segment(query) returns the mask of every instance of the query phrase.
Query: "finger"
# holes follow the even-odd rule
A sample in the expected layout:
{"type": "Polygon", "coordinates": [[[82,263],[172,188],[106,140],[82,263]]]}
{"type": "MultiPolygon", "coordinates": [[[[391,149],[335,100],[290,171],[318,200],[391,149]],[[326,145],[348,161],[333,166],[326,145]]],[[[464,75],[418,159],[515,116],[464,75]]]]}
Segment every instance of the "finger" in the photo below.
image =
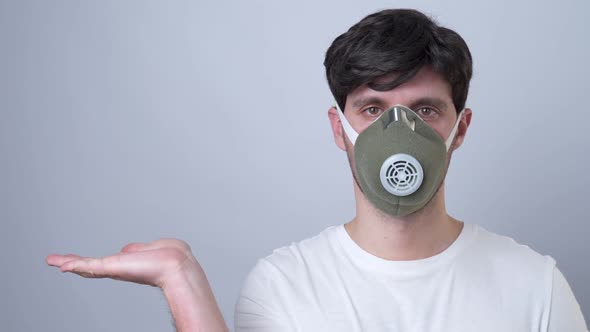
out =
{"type": "Polygon", "coordinates": [[[62,255],[56,254],[51,254],[46,257],[46,263],[51,266],[60,266],[69,261],[82,258],[81,256],[73,254],[62,255]]]}
{"type": "Polygon", "coordinates": [[[83,258],[71,260],[63,264],[59,269],[63,272],[68,272],[75,273],[84,277],[91,278],[109,278],[123,280],[132,280],[136,275],[140,274],[144,261],[140,258],[143,253],[119,253],[114,255],[101,258],[83,258]]]}
{"type": "Polygon", "coordinates": [[[149,245],[144,243],[130,243],[126,245],[121,249],[121,252],[135,252],[149,250],[149,245]]]}
{"type": "Polygon", "coordinates": [[[155,249],[169,247],[176,248],[186,252],[191,252],[191,249],[189,245],[185,242],[177,239],[171,238],[164,238],[153,241],[149,244],[152,247],[149,249],[155,249]]]}
{"type": "Polygon", "coordinates": [[[126,253],[143,251],[152,250],[163,248],[176,248],[188,253],[192,252],[190,246],[183,241],[177,239],[169,238],[164,238],[153,241],[149,243],[132,243],[128,244],[121,249],[121,251],[126,253]]]}
{"type": "Polygon", "coordinates": [[[166,254],[158,251],[148,251],[150,250],[133,253],[119,253],[115,255],[99,258],[83,258],[65,263],[59,269],[63,272],[71,272],[87,278],[108,278],[152,285],[155,286],[158,281],[158,276],[165,267],[157,263],[158,259],[162,260],[162,256],[166,254]]]}
{"type": "Polygon", "coordinates": [[[105,270],[103,259],[99,258],[81,258],[70,260],[64,263],[60,267],[61,272],[70,272],[75,273],[84,277],[91,278],[102,278],[108,276],[105,270]]]}

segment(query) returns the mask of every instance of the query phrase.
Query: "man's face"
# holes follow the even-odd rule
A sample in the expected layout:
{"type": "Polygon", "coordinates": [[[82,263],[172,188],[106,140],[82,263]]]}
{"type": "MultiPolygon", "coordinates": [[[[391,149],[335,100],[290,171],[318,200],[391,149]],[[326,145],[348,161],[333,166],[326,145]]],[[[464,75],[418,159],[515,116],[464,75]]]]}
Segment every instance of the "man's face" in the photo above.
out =
{"type": "MultiPolygon", "coordinates": [[[[439,134],[444,142],[450,134],[457,119],[457,111],[454,106],[451,95],[451,87],[440,75],[428,67],[423,67],[411,80],[389,91],[378,91],[370,89],[367,85],[361,86],[351,92],[347,97],[344,114],[354,129],[360,134],[369,126],[385,111],[397,104],[401,104],[410,108],[416,113],[439,134]]],[[[356,169],[354,163],[354,147],[343,131],[336,109],[331,108],[329,114],[336,143],[341,149],[346,151],[354,175],[356,180],[356,169]]],[[[459,125],[455,139],[447,155],[447,167],[453,150],[459,147],[462,143],[471,118],[471,110],[466,108],[459,125]]]]}

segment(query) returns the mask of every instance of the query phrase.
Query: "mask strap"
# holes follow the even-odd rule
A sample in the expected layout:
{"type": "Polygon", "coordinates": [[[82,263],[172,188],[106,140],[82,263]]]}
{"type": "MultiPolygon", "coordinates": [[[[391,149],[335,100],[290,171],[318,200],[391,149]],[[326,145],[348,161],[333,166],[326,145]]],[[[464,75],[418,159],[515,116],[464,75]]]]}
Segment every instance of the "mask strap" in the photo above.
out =
{"type": "MultiPolygon", "coordinates": [[[[339,107],[337,103],[335,103],[335,107],[342,124],[345,132],[349,139],[352,143],[354,145],[358,136],[358,134],[352,127],[343,113],[343,112],[339,107]]],[[[462,110],[459,114],[456,122],[450,134],[445,143],[447,151],[448,151],[454,139],[464,110],[462,110]]]]}
{"type": "Polygon", "coordinates": [[[455,137],[458,127],[459,124],[462,117],[462,115],[464,111],[464,108],[458,115],[457,120],[450,134],[445,143],[447,151],[448,151],[455,137]]]}
{"type": "Polygon", "coordinates": [[[339,108],[338,103],[335,103],[335,107],[337,111],[339,117],[343,126],[343,128],[345,132],[349,139],[352,143],[354,145],[358,136],[358,134],[352,127],[348,121],[343,113],[343,111],[339,108]]]}

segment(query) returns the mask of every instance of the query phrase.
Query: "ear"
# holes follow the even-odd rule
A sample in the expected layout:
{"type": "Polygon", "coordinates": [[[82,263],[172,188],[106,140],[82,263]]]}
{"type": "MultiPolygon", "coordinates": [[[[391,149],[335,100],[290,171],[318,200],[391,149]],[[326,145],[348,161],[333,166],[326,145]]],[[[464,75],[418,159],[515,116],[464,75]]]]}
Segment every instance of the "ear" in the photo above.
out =
{"type": "Polygon", "coordinates": [[[458,126],[455,141],[453,145],[453,150],[455,150],[459,148],[462,144],[464,140],[469,126],[471,121],[472,115],[472,110],[469,108],[465,108],[464,113],[463,111],[462,118],[458,126]]]}
{"type": "Polygon", "coordinates": [[[328,115],[330,122],[333,134],[334,140],[336,144],[341,150],[346,151],[344,140],[342,124],[339,116],[338,111],[335,107],[331,107],[328,111],[328,115]]]}

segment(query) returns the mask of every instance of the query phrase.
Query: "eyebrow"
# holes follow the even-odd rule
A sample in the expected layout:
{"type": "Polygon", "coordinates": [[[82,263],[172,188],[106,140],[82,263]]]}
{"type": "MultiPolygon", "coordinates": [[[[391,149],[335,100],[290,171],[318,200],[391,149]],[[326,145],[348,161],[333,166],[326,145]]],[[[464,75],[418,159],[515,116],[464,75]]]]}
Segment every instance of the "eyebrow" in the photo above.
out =
{"type": "MultiPolygon", "coordinates": [[[[445,111],[448,107],[447,103],[442,99],[437,97],[422,97],[412,101],[411,105],[405,105],[413,109],[415,107],[421,105],[433,105],[441,110],[445,111]]],[[[352,105],[354,109],[355,108],[365,105],[370,104],[376,104],[380,105],[384,104],[383,100],[377,97],[371,96],[372,97],[360,98],[354,101],[352,105]]]]}
{"type": "Polygon", "coordinates": [[[360,98],[353,102],[352,106],[355,108],[365,105],[370,104],[381,104],[382,102],[383,101],[379,98],[375,97],[367,97],[363,98],[360,98]]]}

